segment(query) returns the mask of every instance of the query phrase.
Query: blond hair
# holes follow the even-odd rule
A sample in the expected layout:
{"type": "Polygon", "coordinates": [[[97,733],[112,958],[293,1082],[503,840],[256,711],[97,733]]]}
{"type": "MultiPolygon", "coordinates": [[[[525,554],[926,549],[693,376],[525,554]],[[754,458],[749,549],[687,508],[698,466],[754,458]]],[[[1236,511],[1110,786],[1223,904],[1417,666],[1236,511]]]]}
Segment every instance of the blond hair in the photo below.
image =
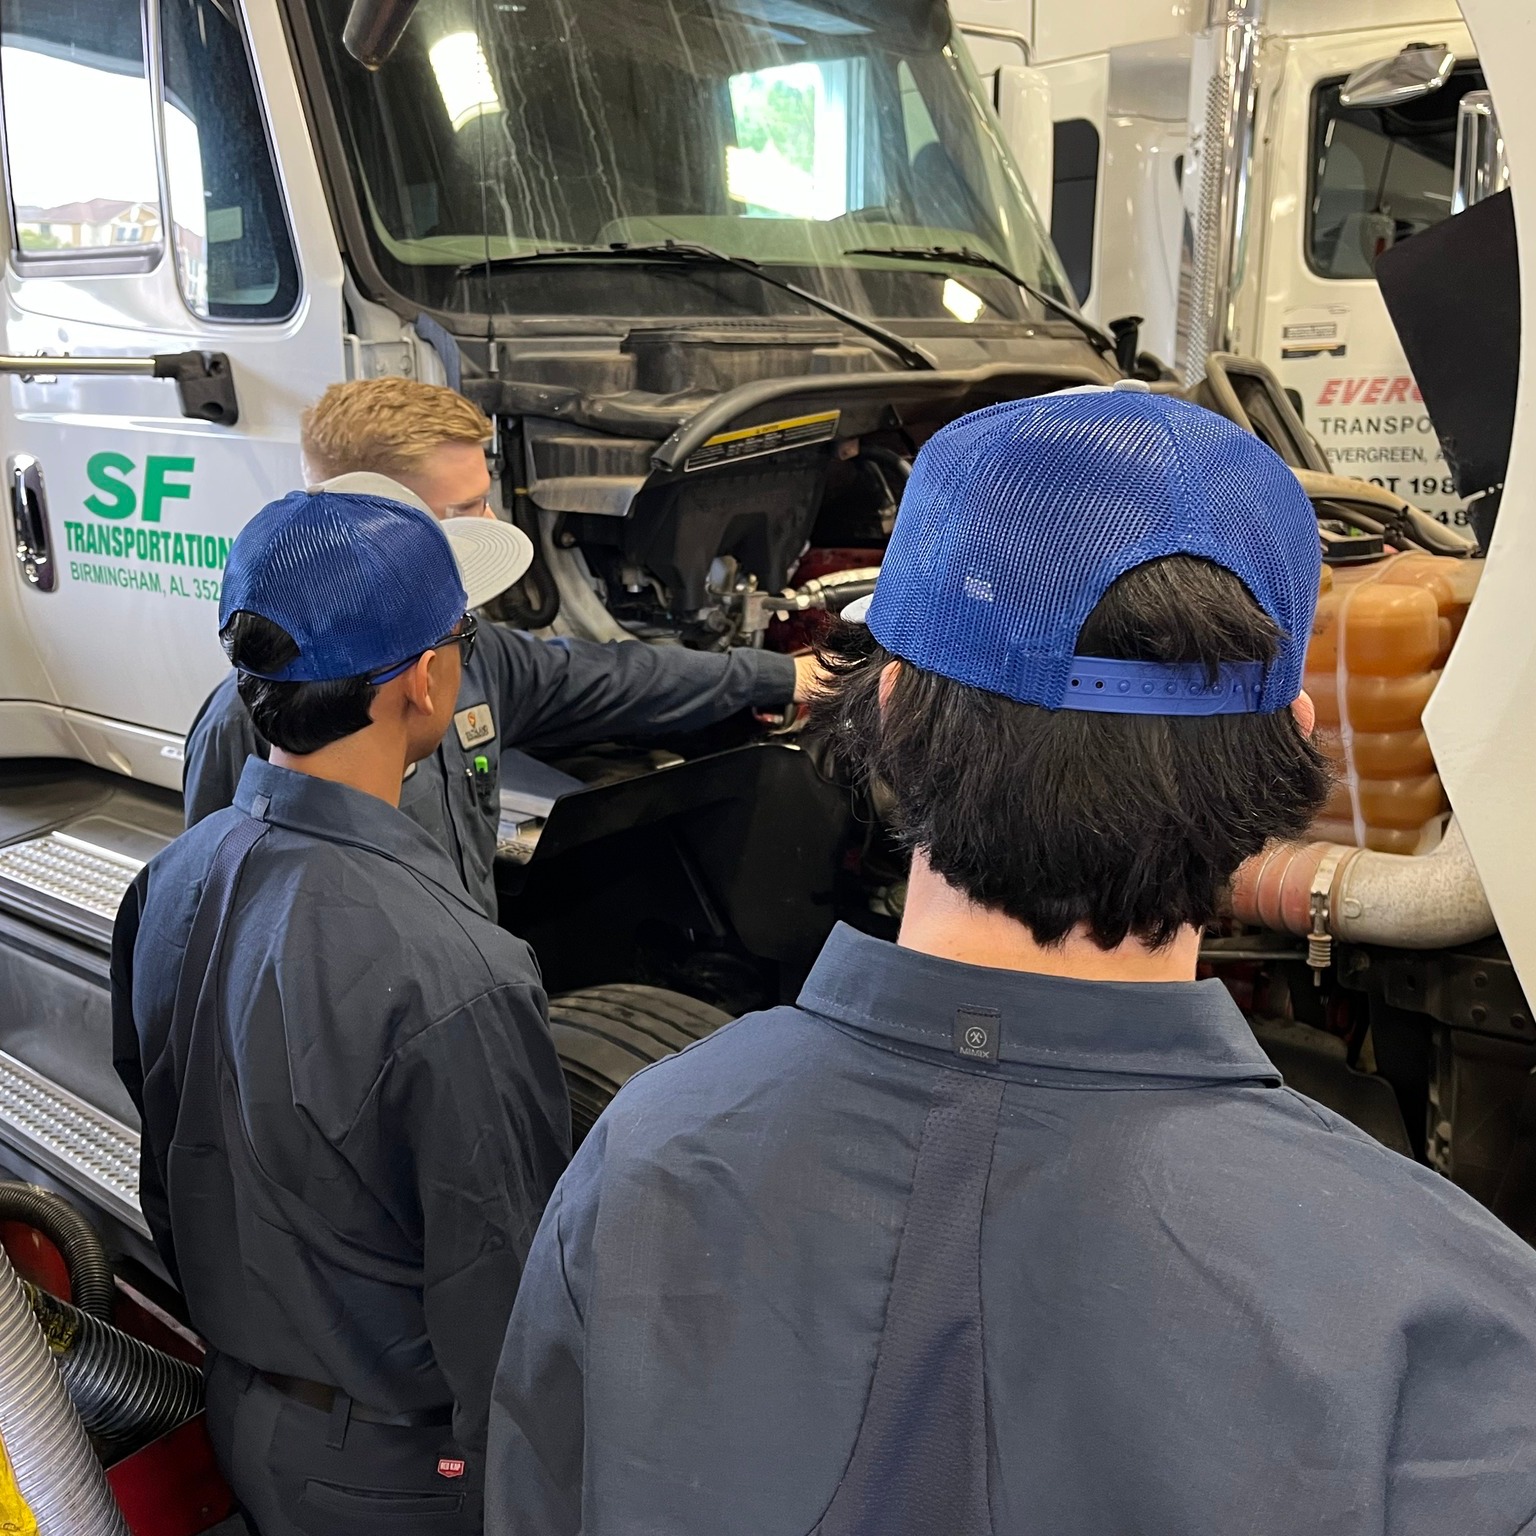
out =
{"type": "Polygon", "coordinates": [[[478,407],[452,389],[395,376],[333,384],[303,416],[301,424],[301,452],[310,471],[319,480],[362,471],[394,476],[414,472],[433,450],[445,443],[486,443],[493,434],[492,423],[478,407]]]}

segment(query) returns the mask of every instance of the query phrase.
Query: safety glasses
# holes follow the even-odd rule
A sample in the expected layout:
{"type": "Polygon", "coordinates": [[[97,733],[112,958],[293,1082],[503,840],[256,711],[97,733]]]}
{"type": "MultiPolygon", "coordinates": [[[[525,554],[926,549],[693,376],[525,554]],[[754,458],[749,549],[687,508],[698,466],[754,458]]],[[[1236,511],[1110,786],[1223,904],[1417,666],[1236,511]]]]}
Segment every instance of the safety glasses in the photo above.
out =
{"type": "Polygon", "coordinates": [[[468,665],[474,652],[478,635],[479,623],[474,612],[465,612],[453,631],[406,660],[382,671],[368,676],[366,680],[370,685],[380,685],[402,674],[422,655],[429,651],[445,649],[452,644],[460,647],[462,664],[468,665]]]}

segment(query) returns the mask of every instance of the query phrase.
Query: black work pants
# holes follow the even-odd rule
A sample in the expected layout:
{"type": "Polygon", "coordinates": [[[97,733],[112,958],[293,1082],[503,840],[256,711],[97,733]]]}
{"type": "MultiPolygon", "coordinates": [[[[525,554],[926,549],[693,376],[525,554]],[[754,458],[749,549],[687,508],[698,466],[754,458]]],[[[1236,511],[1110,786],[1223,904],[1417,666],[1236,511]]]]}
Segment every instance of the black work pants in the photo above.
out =
{"type": "Polygon", "coordinates": [[[479,1536],[483,1529],[482,1458],[466,1459],[447,1427],[405,1427],[365,1422],[340,1411],[331,1414],[289,1398],[239,1361],[211,1352],[206,1372],[207,1424],[219,1465],[258,1536],[385,1536],[416,1532],[423,1536],[479,1536]],[[440,1467],[469,1460],[463,1476],[444,1476],[440,1467]]]}

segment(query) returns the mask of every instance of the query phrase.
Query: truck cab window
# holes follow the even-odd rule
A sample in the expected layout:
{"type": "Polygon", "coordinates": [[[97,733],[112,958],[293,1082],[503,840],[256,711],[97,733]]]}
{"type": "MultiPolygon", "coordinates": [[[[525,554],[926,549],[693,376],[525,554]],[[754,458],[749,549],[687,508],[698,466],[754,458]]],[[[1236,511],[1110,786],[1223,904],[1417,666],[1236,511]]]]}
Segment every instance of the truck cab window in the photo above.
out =
{"type": "Polygon", "coordinates": [[[0,100],[4,110],[14,250],[25,261],[66,259],[153,265],[162,241],[162,225],[141,12],[138,0],[0,0],[0,100]]]}
{"type": "Polygon", "coordinates": [[[1376,258],[1387,248],[1444,220],[1450,213],[1457,117],[1460,100],[1470,90],[1483,89],[1483,76],[1475,63],[1460,64],[1440,90],[1396,107],[1343,110],[1338,103],[1344,76],[1322,81],[1314,91],[1309,203],[1306,245],[1309,265],[1320,277],[1340,279],[1371,278],[1376,258]]]}
{"type": "Polygon", "coordinates": [[[1092,285],[1093,256],[1100,153],[1100,134],[1092,122],[1079,118],[1056,122],[1054,130],[1051,234],[1079,303],[1085,302],[1092,285]]]}
{"type": "Polygon", "coordinates": [[[175,258],[183,295],[192,311],[209,319],[279,320],[291,314],[299,297],[299,276],[261,109],[243,37],[233,10],[212,0],[160,0],[164,55],[165,147],[175,258]]]}

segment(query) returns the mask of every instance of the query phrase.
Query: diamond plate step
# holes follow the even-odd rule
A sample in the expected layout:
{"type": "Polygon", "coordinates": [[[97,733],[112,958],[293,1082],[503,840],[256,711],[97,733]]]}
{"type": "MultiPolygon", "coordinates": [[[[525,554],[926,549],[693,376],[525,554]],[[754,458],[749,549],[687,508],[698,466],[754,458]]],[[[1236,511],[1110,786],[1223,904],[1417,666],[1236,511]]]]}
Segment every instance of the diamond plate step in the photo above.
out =
{"type": "Polygon", "coordinates": [[[144,862],[93,845],[65,833],[50,832],[39,837],[0,848],[0,878],[110,921],[115,917],[123,896],[144,862]]]}
{"type": "Polygon", "coordinates": [[[135,1131],[64,1089],[15,1058],[0,1051],[0,1138],[82,1195],[146,1237],[150,1232],[141,1212],[138,1195],[140,1137],[135,1131]]]}

